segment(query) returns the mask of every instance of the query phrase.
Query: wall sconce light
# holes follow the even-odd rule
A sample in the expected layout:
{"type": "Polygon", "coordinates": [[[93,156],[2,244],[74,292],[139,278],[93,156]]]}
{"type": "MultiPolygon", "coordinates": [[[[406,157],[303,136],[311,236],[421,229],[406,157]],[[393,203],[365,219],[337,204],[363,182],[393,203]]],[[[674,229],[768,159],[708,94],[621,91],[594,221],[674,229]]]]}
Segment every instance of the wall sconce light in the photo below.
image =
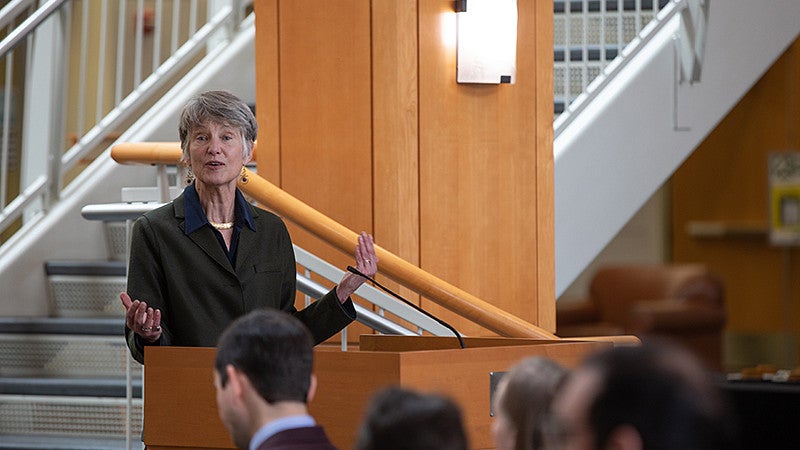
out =
{"type": "Polygon", "coordinates": [[[455,4],[457,21],[457,83],[478,83],[495,84],[515,82],[516,66],[517,25],[518,17],[516,0],[457,0],[455,4]]]}

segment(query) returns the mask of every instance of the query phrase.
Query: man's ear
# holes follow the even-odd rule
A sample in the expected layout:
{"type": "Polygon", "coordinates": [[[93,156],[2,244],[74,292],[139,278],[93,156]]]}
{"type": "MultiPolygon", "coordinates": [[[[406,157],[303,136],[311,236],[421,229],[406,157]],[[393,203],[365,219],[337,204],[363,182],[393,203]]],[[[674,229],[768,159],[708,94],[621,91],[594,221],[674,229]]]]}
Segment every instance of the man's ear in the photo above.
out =
{"type": "Polygon", "coordinates": [[[609,450],[641,450],[643,447],[643,442],[640,434],[636,428],[630,425],[625,424],[617,427],[611,432],[605,448],[609,450]]]}
{"type": "Polygon", "coordinates": [[[311,402],[315,396],[317,385],[317,379],[315,375],[311,373],[309,388],[307,396],[306,401],[307,404],[311,402]]]}
{"type": "Polygon", "coordinates": [[[246,381],[241,378],[246,376],[238,371],[234,365],[230,364],[225,367],[227,379],[226,389],[229,389],[232,394],[234,398],[242,398],[244,394],[243,394],[245,387],[244,382],[246,381]]]}

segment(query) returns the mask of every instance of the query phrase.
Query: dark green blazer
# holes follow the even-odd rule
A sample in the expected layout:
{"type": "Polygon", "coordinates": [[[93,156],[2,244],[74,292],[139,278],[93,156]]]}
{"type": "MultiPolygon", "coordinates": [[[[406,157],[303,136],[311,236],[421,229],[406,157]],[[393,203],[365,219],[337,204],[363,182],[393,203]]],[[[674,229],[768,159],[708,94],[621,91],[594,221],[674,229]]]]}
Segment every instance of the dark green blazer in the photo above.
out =
{"type": "MultiPolygon", "coordinates": [[[[300,319],[311,331],[317,344],[339,332],[355,318],[355,312],[350,299],[343,305],[339,302],[334,289],[301,311],[295,310],[296,268],[291,240],[285,225],[279,217],[249,204],[257,232],[245,226],[241,231],[234,268],[230,263],[212,229],[206,225],[187,236],[184,231],[184,198],[182,194],[172,202],[145,214],[135,221],[132,230],[127,292],[135,300],[140,300],[162,311],[162,335],[157,345],[214,347],[224,328],[236,318],[257,308],[270,307],[290,312],[300,319]]],[[[126,327],[126,339],[133,358],[143,363],[143,346],[132,331],[126,327]]]]}

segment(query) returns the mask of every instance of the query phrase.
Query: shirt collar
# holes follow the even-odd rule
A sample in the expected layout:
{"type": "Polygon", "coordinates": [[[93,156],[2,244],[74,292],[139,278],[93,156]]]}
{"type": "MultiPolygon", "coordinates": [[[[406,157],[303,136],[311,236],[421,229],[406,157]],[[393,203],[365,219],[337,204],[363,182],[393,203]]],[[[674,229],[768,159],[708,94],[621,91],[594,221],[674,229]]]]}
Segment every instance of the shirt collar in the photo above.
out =
{"type": "Polygon", "coordinates": [[[257,449],[259,445],[277,433],[290,429],[309,427],[315,427],[316,423],[312,416],[307,415],[297,415],[280,418],[263,425],[253,436],[249,445],[249,449],[253,450],[257,449]]]}
{"type": "MultiPolygon", "coordinates": [[[[189,235],[209,223],[201,204],[194,183],[187,186],[184,191],[185,225],[185,234],[189,235]]],[[[236,223],[241,226],[246,225],[252,230],[256,232],[255,223],[251,211],[243,195],[238,188],[235,190],[235,197],[234,214],[236,223]]]]}

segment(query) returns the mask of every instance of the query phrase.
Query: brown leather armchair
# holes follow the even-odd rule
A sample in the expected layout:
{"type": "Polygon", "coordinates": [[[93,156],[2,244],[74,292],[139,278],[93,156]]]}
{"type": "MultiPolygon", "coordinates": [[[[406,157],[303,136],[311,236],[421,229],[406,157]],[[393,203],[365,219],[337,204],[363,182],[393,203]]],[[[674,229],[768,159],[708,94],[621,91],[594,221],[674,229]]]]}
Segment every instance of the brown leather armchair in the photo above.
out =
{"type": "Polygon", "coordinates": [[[589,298],[581,301],[557,301],[557,336],[564,337],[600,336],[631,334],[643,339],[650,337],[667,337],[685,346],[692,351],[712,369],[719,370],[722,365],[722,341],[726,318],[724,286],[720,278],[702,264],[668,264],[664,265],[630,265],[608,266],[598,269],[590,283],[589,298]]]}

